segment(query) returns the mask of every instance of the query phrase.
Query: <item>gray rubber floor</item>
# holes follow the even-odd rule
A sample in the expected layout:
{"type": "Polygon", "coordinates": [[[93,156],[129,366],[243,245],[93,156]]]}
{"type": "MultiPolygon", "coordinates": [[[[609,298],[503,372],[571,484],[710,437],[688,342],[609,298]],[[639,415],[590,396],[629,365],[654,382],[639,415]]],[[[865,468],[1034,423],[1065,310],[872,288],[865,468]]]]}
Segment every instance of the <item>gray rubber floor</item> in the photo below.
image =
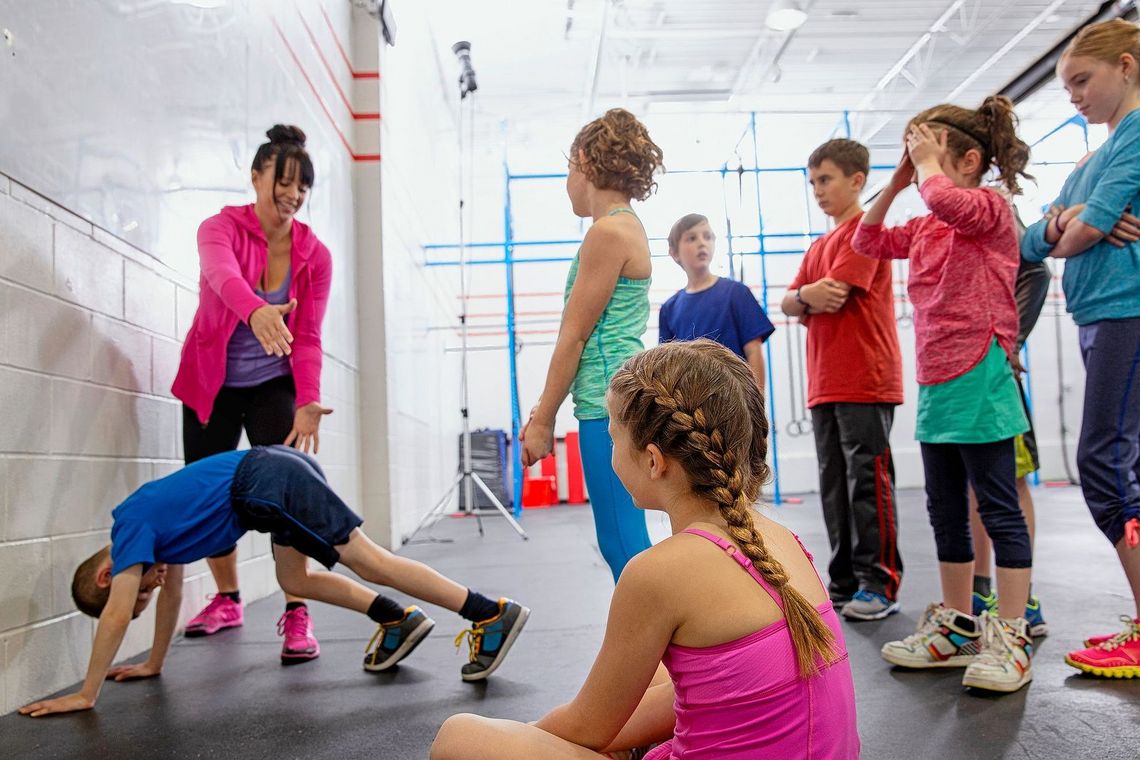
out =
{"type": "MultiPolygon", "coordinates": [[[[508,594],[533,608],[531,620],[502,668],[487,683],[472,685],[459,681],[462,661],[451,640],[464,625],[457,616],[437,608],[429,611],[438,623],[434,633],[394,672],[370,675],[359,666],[373,626],[362,617],[320,604],[312,605],[323,654],[317,661],[291,667],[280,666],[274,624],[281,611],[280,595],[248,606],[245,627],[202,639],[176,641],[161,680],[105,686],[96,712],[36,721],[13,714],[0,718],[0,756],[7,758],[339,758],[423,758],[441,721],[459,710],[531,721],[574,694],[588,669],[601,638],[612,583],[595,547],[588,507],[527,511],[524,521],[532,540],[521,542],[501,520],[487,520],[487,536],[480,538],[471,520],[446,519],[433,532],[454,542],[408,546],[404,552],[487,594],[508,594]]],[[[1118,615],[1130,611],[1131,598],[1113,552],[1091,523],[1077,489],[1035,489],[1040,530],[1035,585],[1052,632],[1039,643],[1033,684],[1013,696],[981,696],[960,687],[960,670],[915,672],[892,669],[877,654],[882,641],[910,633],[927,602],[937,597],[937,568],[921,493],[900,493],[902,551],[907,570],[902,592],[903,612],[883,622],[846,625],[846,638],[854,671],[864,758],[879,760],[923,758],[1049,758],[1110,760],[1140,757],[1140,679],[1108,681],[1081,675],[1063,663],[1063,655],[1089,634],[1119,630],[1118,615]]],[[[805,496],[802,504],[773,508],[774,515],[800,533],[808,547],[825,560],[827,550],[816,496],[805,496]]],[[[667,530],[661,516],[650,514],[651,533],[659,537],[667,530]]]]}

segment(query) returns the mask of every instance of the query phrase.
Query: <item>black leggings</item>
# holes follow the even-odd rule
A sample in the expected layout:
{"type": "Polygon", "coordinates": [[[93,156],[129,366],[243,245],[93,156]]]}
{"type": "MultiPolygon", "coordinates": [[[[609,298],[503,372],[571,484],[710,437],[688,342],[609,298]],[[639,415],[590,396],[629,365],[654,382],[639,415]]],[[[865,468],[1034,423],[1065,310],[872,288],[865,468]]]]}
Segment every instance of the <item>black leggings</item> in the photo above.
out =
{"type": "MultiPolygon", "coordinates": [[[[295,385],[291,375],[284,375],[256,386],[241,388],[222,387],[216,399],[208,423],[203,427],[194,411],[183,404],[183,443],[185,465],[215,454],[236,450],[238,446],[243,428],[251,446],[283,444],[292,429],[295,410],[295,385]]],[[[227,556],[235,550],[234,546],[210,558],[227,556]]]]}
{"type": "Polygon", "coordinates": [[[977,497],[979,514],[993,545],[996,566],[1007,568],[1028,568],[1032,566],[1032,551],[1025,519],[1020,509],[1016,487],[1014,440],[1009,438],[997,442],[974,444],[940,444],[920,443],[925,474],[928,514],[935,538],[938,558],[941,562],[958,563],[971,562],[974,557],[969,521],[967,485],[973,485],[977,497]]]}

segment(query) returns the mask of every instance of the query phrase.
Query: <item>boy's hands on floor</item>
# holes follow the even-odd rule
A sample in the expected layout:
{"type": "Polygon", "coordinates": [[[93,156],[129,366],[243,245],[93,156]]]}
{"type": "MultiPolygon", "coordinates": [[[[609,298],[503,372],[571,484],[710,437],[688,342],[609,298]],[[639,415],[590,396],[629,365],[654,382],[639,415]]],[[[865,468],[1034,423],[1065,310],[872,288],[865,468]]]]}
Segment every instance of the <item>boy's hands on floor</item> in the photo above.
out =
{"type": "Polygon", "coordinates": [[[62,697],[35,702],[19,709],[20,714],[35,717],[41,717],[53,714],[58,714],[88,710],[94,707],[94,701],[79,693],[73,693],[62,697]]]}

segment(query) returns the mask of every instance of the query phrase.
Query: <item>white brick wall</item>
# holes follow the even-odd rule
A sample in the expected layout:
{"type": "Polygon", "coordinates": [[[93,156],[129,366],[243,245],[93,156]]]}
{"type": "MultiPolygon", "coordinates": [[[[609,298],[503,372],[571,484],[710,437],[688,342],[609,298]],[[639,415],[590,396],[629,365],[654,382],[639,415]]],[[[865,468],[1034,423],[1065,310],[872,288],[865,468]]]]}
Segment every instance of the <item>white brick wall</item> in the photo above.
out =
{"type": "MultiPolygon", "coordinates": [[[[181,409],[169,390],[179,362],[181,343],[197,305],[196,285],[156,260],[0,174],[0,405],[5,411],[5,424],[0,427],[0,618],[0,714],[82,679],[94,623],[73,610],[69,589],[74,566],[108,541],[111,508],[146,481],[167,475],[181,466],[181,409]]],[[[252,600],[276,591],[268,538],[259,536],[243,539],[240,570],[244,597],[252,600]]],[[[356,458],[352,439],[339,440],[334,425],[330,436],[338,477],[350,494],[356,493],[356,458]]],[[[188,569],[184,618],[195,613],[214,586],[203,561],[188,569]]],[[[119,655],[127,658],[149,647],[153,629],[152,611],[133,625],[119,655]]],[[[337,413],[352,417],[356,372],[334,363],[335,384],[344,400],[337,413]]],[[[345,430],[356,430],[352,421],[344,420],[345,430]]]]}
{"type": "MultiPolygon", "coordinates": [[[[68,588],[75,565],[107,542],[111,508],[139,485],[178,466],[180,410],[168,391],[178,359],[177,303],[195,304],[194,286],[145,254],[95,229],[88,223],[0,174],[0,396],[6,422],[0,429],[0,598],[0,653],[5,667],[0,682],[0,712],[78,681],[83,675],[93,623],[74,611],[68,588]]],[[[148,646],[153,627],[148,615],[120,653],[129,657],[148,646]]]]}
{"type": "MultiPolygon", "coordinates": [[[[447,354],[448,333],[428,330],[429,325],[457,324],[459,276],[455,268],[444,271],[423,267],[423,244],[430,240],[457,239],[458,177],[453,92],[441,93],[437,71],[420,63],[434,57],[426,16],[411,13],[402,23],[400,46],[382,49],[381,110],[401,114],[401,118],[381,121],[382,250],[383,254],[386,409],[388,464],[389,530],[392,541],[398,542],[442,496],[455,477],[458,462],[457,436],[461,427],[458,354],[447,354]]],[[[479,394],[472,392],[471,403],[480,404],[479,394]]]]}

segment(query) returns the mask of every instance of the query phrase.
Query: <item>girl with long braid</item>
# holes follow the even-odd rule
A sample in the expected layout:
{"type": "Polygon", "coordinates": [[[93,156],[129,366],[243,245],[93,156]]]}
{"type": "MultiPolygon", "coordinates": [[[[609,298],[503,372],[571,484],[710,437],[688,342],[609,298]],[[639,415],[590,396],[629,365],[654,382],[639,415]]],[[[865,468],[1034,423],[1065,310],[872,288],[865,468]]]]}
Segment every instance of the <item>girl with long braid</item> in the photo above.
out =
{"type": "Polygon", "coordinates": [[[766,463],[768,426],[763,400],[747,364],[718,343],[702,340],[662,345],[631,357],[611,379],[607,400],[613,445],[612,466],[638,507],[666,512],[674,535],[631,559],[617,583],[601,650],[578,696],[532,724],[459,714],[445,722],[432,748],[432,759],[642,757],[639,747],[664,742],[643,756],[654,760],[739,759],[764,756],[843,760],[860,756],[852,678],[839,621],[808,554],[793,533],[755,511],[754,504],[769,473],[766,463]],[[657,672],[659,662],[668,670],[668,679],[657,672]]]}

